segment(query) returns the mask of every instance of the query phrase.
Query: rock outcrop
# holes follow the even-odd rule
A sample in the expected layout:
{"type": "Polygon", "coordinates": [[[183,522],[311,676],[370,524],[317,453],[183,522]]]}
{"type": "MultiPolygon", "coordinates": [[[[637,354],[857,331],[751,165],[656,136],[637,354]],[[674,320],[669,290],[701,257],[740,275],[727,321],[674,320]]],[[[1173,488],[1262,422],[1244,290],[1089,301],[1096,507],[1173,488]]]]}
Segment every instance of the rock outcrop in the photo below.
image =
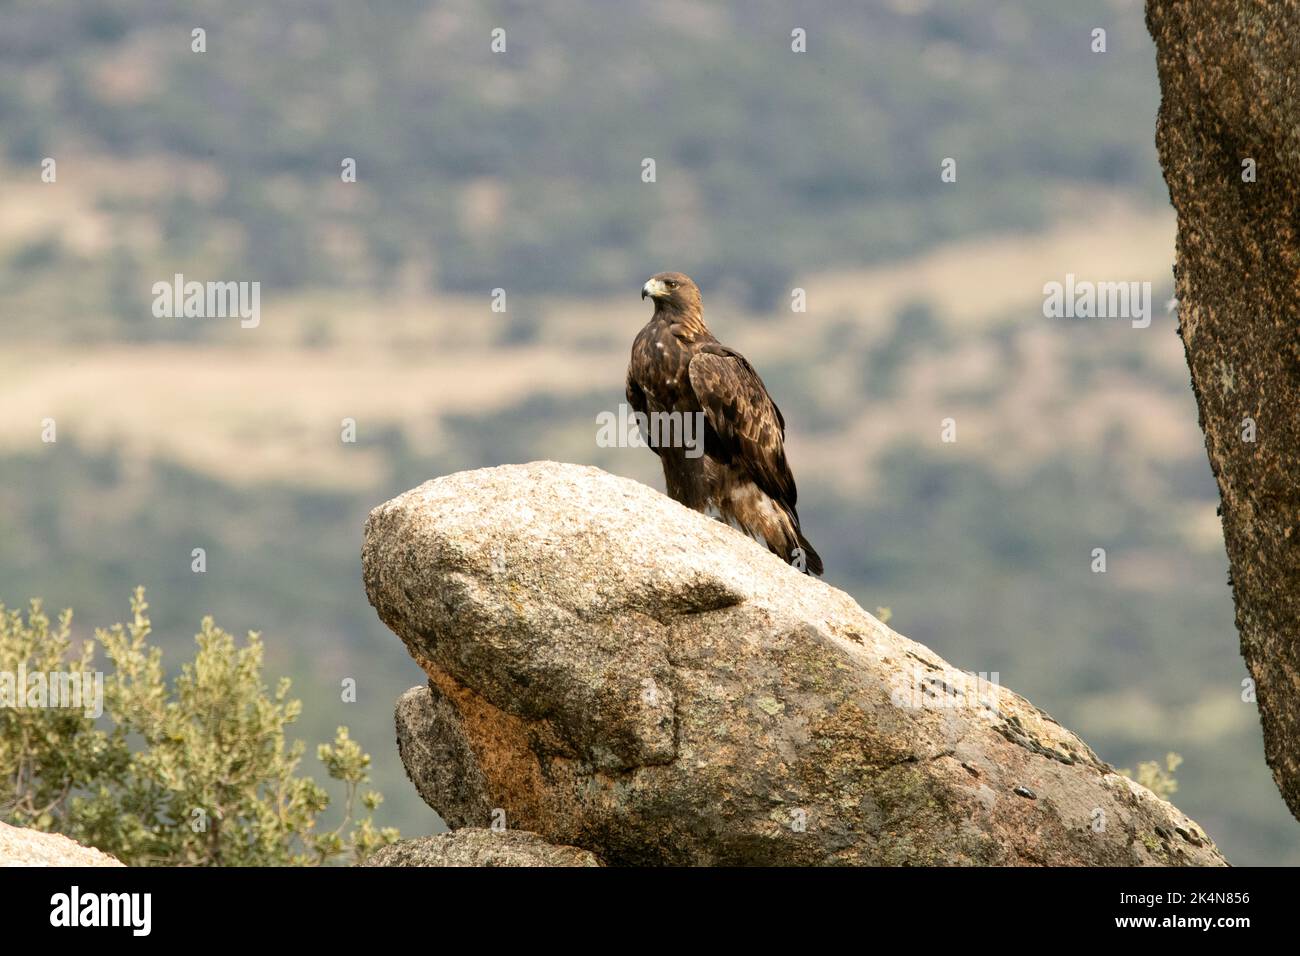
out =
{"type": "Polygon", "coordinates": [[[1300,532],[1300,274],[1300,124],[1300,4],[1293,2],[1243,4],[1234,0],[1150,0],[1147,23],[1156,44],[1162,99],[1155,138],[1178,223],[1176,276],[1179,322],[1212,468],[1218,483],[1241,649],[1254,684],[1268,763],[1291,812],[1300,818],[1300,532]]]}
{"type": "Polygon", "coordinates": [[[1220,865],[1226,862],[1203,831],[1174,807],[1116,772],[1053,718],[1005,688],[975,679],[882,624],[836,588],[800,574],[744,536],[637,483],[587,467],[544,462],[461,473],[431,481],[374,509],[366,525],[363,559],[366,590],[378,613],[429,675],[429,683],[402,696],[397,713],[401,757],[421,795],[454,829],[499,823],[593,852],[606,864],[973,864],[1220,865]]]}
{"type": "Polygon", "coordinates": [[[379,849],[366,860],[365,866],[410,867],[591,867],[602,865],[592,853],[572,846],[559,846],[546,842],[536,834],[514,830],[495,831],[481,828],[465,828],[437,835],[401,841],[379,849]]]}
{"type": "Polygon", "coordinates": [[[124,866],[120,861],[96,849],[84,846],[63,835],[16,827],[0,822],[0,866],[111,867],[124,866]]]}

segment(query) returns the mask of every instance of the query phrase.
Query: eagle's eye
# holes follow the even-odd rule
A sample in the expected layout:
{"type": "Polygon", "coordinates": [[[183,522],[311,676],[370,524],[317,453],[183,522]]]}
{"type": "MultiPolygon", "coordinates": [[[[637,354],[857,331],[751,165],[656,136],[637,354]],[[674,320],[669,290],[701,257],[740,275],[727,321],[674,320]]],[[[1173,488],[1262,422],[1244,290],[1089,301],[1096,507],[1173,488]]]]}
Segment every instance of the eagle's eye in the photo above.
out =
{"type": "Polygon", "coordinates": [[[675,280],[668,280],[666,284],[667,284],[668,288],[672,289],[676,289],[678,286],[678,282],[675,280]]]}

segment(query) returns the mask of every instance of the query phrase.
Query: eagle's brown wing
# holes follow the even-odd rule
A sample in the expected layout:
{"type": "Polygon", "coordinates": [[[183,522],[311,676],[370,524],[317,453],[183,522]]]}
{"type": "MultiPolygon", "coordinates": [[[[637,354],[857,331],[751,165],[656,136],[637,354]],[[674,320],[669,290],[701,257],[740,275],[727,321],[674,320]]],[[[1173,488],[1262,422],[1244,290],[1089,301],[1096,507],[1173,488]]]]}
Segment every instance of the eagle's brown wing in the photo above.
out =
{"type": "MultiPolygon", "coordinates": [[[[635,354],[629,366],[626,380],[625,393],[628,404],[635,413],[647,414],[648,405],[645,393],[638,383],[636,377],[641,371],[637,366],[637,360],[635,354]]],[[[661,454],[659,447],[655,444],[646,443],[657,456],[661,454]]]]}
{"type": "Polygon", "coordinates": [[[634,365],[630,363],[626,380],[625,393],[628,405],[636,412],[645,413],[647,409],[647,404],[645,394],[634,378],[635,370],[634,365]]]}
{"type": "Polygon", "coordinates": [[[771,498],[793,512],[797,499],[795,482],[784,453],[784,419],[779,409],[770,397],[758,374],[741,354],[725,346],[711,344],[702,346],[690,361],[688,373],[691,386],[708,423],[717,436],[721,460],[744,466],[760,489],[771,498]]]}

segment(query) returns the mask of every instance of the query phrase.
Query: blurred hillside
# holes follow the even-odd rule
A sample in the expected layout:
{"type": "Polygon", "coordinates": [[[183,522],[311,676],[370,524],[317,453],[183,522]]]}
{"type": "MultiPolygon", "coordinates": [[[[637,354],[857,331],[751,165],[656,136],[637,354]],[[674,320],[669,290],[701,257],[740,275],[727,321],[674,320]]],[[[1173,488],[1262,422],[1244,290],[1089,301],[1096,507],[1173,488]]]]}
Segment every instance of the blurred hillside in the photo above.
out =
{"type": "Polygon", "coordinates": [[[425,479],[459,469],[542,457],[589,463],[663,487],[650,452],[596,447],[596,414],[620,403],[628,344],[649,311],[636,294],[646,275],[670,267],[696,276],[715,332],[754,360],[786,415],[804,522],[835,583],[961,667],[989,672],[1054,714],[1120,767],[1180,751],[1178,805],[1205,825],[1233,863],[1300,863],[1300,834],[1267,775],[1254,705],[1246,704],[1212,481],[1170,309],[1173,225],[1151,142],[1158,89],[1139,3],[817,3],[437,3],[358,8],[302,0],[274,6],[127,0],[107,6],[8,0],[0,12],[0,601],[75,607],[82,630],[122,617],[132,585],[148,586],[158,642],[187,654],[200,616],[211,612],[225,629],[263,631],[270,671],[291,673],[305,702],[303,736],[324,740],[343,722],[376,758],[376,783],[389,797],[379,818],[415,835],[437,825],[404,778],[392,743],[391,704],[421,674],[367,606],[359,578],[360,529],[368,508],[425,479]],[[1120,321],[1043,319],[1042,284],[1065,276],[1153,282],[1156,316],[1147,330],[1120,321]],[[262,323],[153,318],[151,285],[179,271],[189,278],[262,282],[262,323]],[[1108,53],[1088,52],[1092,27],[1108,29],[1108,53]],[[340,680],[358,679],[358,703],[339,702],[340,680]],[[808,30],[808,54],[789,52],[793,27],[808,30]],[[957,158],[958,182],[939,182],[942,158],[957,158]],[[808,312],[790,312],[791,287],[807,289],[808,312]],[[207,548],[208,573],[190,572],[192,548],[207,548]],[[507,53],[490,53],[491,28],[507,30],[507,53]],[[193,27],[206,28],[208,53],[189,51],[193,27]],[[357,159],[358,183],[339,181],[343,158],[357,159]],[[43,418],[58,421],[58,443],[40,443],[43,418]],[[1090,572],[1094,547],[1107,548],[1108,573],[1090,572]],[[957,419],[957,443],[939,442],[944,417],[957,419]],[[57,159],[57,183],[40,181],[42,158],[57,159]],[[656,158],[657,183],[641,182],[642,158],[656,158]],[[342,419],[357,420],[357,443],[340,441],[342,419]],[[490,311],[494,287],[507,289],[507,312],[490,311]]]}
{"type": "Polygon", "coordinates": [[[364,6],[305,0],[278,5],[122,0],[111,5],[10,1],[0,6],[0,129],[4,133],[7,259],[22,283],[6,283],[7,318],[63,337],[96,331],[145,339],[197,333],[151,322],[139,290],[177,270],[256,278],[279,295],[312,288],[402,288],[480,293],[494,287],[572,295],[621,289],[656,263],[687,261],[704,288],[732,285],[755,307],[772,308],[798,272],[836,262],[853,266],[916,252],[941,239],[1040,225],[1053,209],[1072,208],[1070,186],[1101,183],[1153,201],[1161,188],[1150,135],[1154,88],[1138,4],[854,2],[607,3],[397,2],[364,6]],[[60,163],[59,189],[47,190],[33,172],[47,155],[60,163]],[[1109,25],[1109,53],[1091,54],[1085,39],[1096,24],[1109,25]],[[938,189],[939,164],[956,157],[961,186],[938,189]],[[338,175],[345,156],[357,160],[358,183],[345,186],[338,175]],[[791,28],[808,30],[809,53],[790,53],[791,28]],[[207,29],[207,53],[189,49],[193,27],[207,29]],[[492,28],[506,29],[506,53],[488,49],[492,28]],[[655,185],[639,180],[646,156],[658,163],[655,185]]]}

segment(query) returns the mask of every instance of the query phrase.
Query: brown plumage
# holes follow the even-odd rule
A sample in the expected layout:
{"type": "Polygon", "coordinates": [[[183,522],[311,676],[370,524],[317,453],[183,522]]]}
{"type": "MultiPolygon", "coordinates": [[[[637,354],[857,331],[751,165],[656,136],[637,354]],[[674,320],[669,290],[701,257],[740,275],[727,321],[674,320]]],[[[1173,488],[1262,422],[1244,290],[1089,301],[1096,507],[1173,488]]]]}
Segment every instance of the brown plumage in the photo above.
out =
{"type": "Polygon", "coordinates": [[[823,572],[822,560],[801,532],[796,506],[797,489],[784,452],[784,419],[756,371],[740,353],[719,343],[704,322],[699,289],[689,277],[669,271],[655,275],[644,285],[641,298],[652,297],[656,309],[633,343],[625,390],[630,407],[645,416],[672,411],[684,415],[703,412],[703,453],[676,443],[652,446],[661,459],[668,495],[690,508],[715,516],[756,539],[784,560],[815,575],[823,572]]]}

